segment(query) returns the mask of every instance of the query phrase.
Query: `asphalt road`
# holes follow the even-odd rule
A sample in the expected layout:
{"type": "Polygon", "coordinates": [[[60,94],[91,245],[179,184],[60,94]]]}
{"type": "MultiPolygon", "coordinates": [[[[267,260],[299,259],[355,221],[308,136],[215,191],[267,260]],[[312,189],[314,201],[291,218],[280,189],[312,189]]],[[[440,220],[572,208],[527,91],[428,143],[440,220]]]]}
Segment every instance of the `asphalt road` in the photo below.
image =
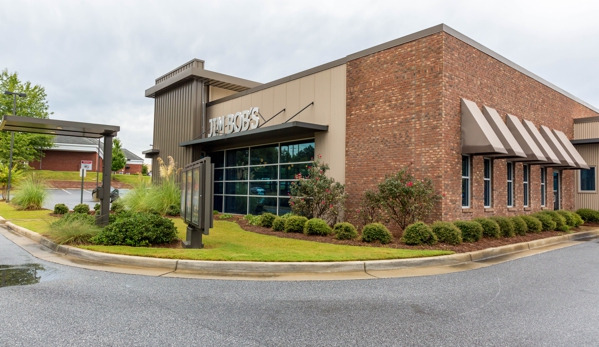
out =
{"type": "Polygon", "coordinates": [[[125,275],[67,267],[38,260],[0,235],[0,264],[38,263],[45,268],[36,272],[40,283],[0,288],[0,346],[402,346],[599,346],[599,243],[595,240],[574,246],[471,271],[425,277],[347,281],[322,281],[288,282],[206,280],[125,275]]]}
{"type": "MultiPolygon", "coordinates": [[[[47,189],[48,197],[44,203],[43,208],[53,210],[55,205],[61,203],[65,204],[72,210],[74,206],[81,203],[81,189],[47,189]]],[[[92,200],[92,190],[84,189],[83,192],[83,203],[88,204],[92,210],[97,202],[92,200]]],[[[128,193],[129,189],[119,189],[120,197],[124,196],[128,193]]]]}

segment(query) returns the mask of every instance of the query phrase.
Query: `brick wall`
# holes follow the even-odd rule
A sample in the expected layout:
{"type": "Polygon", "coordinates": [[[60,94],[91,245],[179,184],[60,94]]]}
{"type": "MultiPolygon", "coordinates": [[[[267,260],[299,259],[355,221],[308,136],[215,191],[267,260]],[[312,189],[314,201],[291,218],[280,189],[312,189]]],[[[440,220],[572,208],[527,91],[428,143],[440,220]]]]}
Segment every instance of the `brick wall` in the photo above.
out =
{"type": "MultiPolygon", "coordinates": [[[[83,152],[65,151],[45,150],[45,156],[42,158],[41,163],[38,161],[29,162],[29,167],[30,166],[37,170],[69,171],[79,171],[81,164],[81,160],[91,160],[93,163],[93,171],[98,170],[97,155],[95,152],[83,152]]],[[[100,171],[102,168],[102,158],[99,158],[100,171]]]]}
{"type": "MultiPolygon", "coordinates": [[[[504,119],[507,113],[562,131],[571,138],[573,134],[573,118],[599,116],[595,112],[457,39],[443,32],[347,62],[346,187],[349,196],[347,203],[350,210],[356,209],[365,189],[373,189],[385,176],[409,165],[416,178],[428,177],[432,179],[438,192],[446,195],[432,218],[447,220],[468,219],[481,216],[519,214],[538,211],[540,207],[540,169],[538,165],[531,166],[530,185],[530,208],[525,210],[522,204],[522,163],[516,163],[515,186],[515,207],[509,211],[506,206],[506,160],[494,160],[493,185],[493,209],[485,211],[483,204],[483,157],[473,156],[472,193],[471,208],[463,212],[461,205],[461,119],[460,98],[464,98],[496,109],[504,119]]],[[[573,170],[563,171],[562,208],[573,209],[573,170]]],[[[553,208],[552,169],[547,169],[547,207],[553,208]]]]}

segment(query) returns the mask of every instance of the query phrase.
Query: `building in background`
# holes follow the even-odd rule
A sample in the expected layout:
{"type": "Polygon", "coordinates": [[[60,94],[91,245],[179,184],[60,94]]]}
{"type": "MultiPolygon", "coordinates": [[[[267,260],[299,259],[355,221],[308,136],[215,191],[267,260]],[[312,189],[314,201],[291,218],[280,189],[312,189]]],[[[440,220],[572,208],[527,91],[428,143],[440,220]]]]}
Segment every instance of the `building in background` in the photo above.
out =
{"type": "Polygon", "coordinates": [[[589,168],[570,141],[574,134],[574,119],[599,117],[599,110],[447,26],[442,24],[347,56],[320,66],[264,84],[257,83],[205,70],[204,61],[195,59],[158,78],[144,95],[155,99],[153,148],[143,153],[149,158],[173,156],[180,167],[208,155],[215,164],[214,208],[220,211],[243,214],[267,211],[281,214],[289,212],[289,186],[317,155],[330,165],[330,175],[346,186],[348,209],[356,210],[365,191],[374,188],[387,175],[408,167],[417,178],[432,178],[437,192],[445,196],[435,210],[433,219],[448,221],[495,215],[507,216],[534,212],[546,209],[573,209],[575,205],[575,178],[579,170],[589,168]]]}
{"type": "MultiPolygon", "coordinates": [[[[103,144],[101,140],[99,145],[97,139],[67,136],[55,136],[54,141],[54,147],[44,150],[44,155],[41,160],[29,162],[29,166],[37,170],[66,171],[79,171],[82,161],[91,161],[92,165],[92,171],[101,171],[102,160],[103,156],[103,144]]],[[[141,173],[142,169],[143,159],[126,149],[122,149],[127,159],[126,167],[116,173],[123,174],[134,174],[141,173]]]]}

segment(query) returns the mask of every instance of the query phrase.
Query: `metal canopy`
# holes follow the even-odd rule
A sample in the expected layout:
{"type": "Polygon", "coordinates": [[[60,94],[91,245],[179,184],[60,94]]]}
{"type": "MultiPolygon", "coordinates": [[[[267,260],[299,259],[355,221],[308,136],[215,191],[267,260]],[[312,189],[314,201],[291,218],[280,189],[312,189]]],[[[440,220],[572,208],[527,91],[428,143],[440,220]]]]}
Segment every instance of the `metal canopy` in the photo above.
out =
{"type": "Polygon", "coordinates": [[[589,167],[585,161],[574,147],[570,141],[564,133],[558,130],[552,129],[553,133],[562,146],[576,163],[577,167],[583,169],[589,169],[589,167]]]}
{"type": "Polygon", "coordinates": [[[180,143],[179,146],[184,147],[195,145],[205,145],[211,147],[215,147],[231,145],[245,145],[255,143],[263,143],[267,141],[282,139],[296,139],[314,136],[314,132],[321,132],[328,131],[328,125],[324,125],[301,122],[290,122],[286,123],[240,132],[198,139],[180,143]]]}
{"type": "Polygon", "coordinates": [[[520,146],[517,141],[504,123],[496,110],[487,106],[483,106],[483,114],[490,125],[508,152],[508,154],[493,154],[488,156],[491,157],[499,158],[503,157],[515,157],[526,158],[526,155],[523,150],[520,146]]]}
{"type": "Polygon", "coordinates": [[[528,132],[517,117],[512,115],[508,114],[506,119],[507,121],[507,126],[510,130],[527,156],[527,158],[523,158],[513,161],[537,161],[546,162],[547,160],[532,138],[528,132]]]}
{"type": "Polygon", "coordinates": [[[106,125],[59,120],[46,119],[18,116],[11,116],[5,115],[0,126],[0,130],[43,134],[52,135],[59,135],[94,138],[101,138],[105,136],[115,136],[120,129],[119,126],[106,125]]]}
{"type": "Polygon", "coordinates": [[[461,112],[462,116],[461,121],[462,149],[462,153],[467,154],[508,154],[508,152],[478,107],[474,102],[465,99],[461,99],[461,112]]]}
{"type": "Polygon", "coordinates": [[[562,164],[554,152],[542,136],[536,127],[533,123],[527,120],[523,120],[524,127],[528,131],[530,136],[541,151],[546,159],[541,163],[550,164],[562,164]]]}
{"type": "MultiPolygon", "coordinates": [[[[0,131],[12,131],[43,134],[50,135],[59,135],[79,137],[98,138],[104,138],[104,147],[103,170],[102,175],[104,183],[111,181],[112,147],[112,139],[121,128],[117,126],[98,124],[46,119],[18,116],[4,116],[0,125],[0,131]]],[[[110,183],[102,186],[98,193],[100,199],[101,209],[100,216],[96,220],[97,225],[107,225],[109,221],[110,199],[110,183]]]]}
{"type": "Polygon", "coordinates": [[[546,141],[557,156],[561,163],[563,165],[576,168],[576,165],[567,152],[562,146],[549,128],[543,125],[542,125],[540,130],[541,134],[546,141]]]}

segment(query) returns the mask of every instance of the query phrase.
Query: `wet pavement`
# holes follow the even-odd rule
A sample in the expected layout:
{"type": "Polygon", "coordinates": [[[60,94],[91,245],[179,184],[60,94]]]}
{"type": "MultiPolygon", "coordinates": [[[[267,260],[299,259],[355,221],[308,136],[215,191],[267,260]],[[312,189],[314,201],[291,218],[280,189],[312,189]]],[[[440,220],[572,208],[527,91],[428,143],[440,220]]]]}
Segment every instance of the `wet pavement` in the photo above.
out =
{"type": "MultiPolygon", "coordinates": [[[[65,204],[72,210],[76,205],[81,203],[81,189],[47,189],[48,197],[44,203],[43,208],[53,210],[55,205],[61,203],[65,204]]],[[[83,189],[83,203],[89,205],[92,210],[96,204],[100,201],[93,201],[92,196],[92,190],[88,189],[83,189]]],[[[124,197],[130,190],[128,189],[119,189],[120,197],[124,197]]]]}

